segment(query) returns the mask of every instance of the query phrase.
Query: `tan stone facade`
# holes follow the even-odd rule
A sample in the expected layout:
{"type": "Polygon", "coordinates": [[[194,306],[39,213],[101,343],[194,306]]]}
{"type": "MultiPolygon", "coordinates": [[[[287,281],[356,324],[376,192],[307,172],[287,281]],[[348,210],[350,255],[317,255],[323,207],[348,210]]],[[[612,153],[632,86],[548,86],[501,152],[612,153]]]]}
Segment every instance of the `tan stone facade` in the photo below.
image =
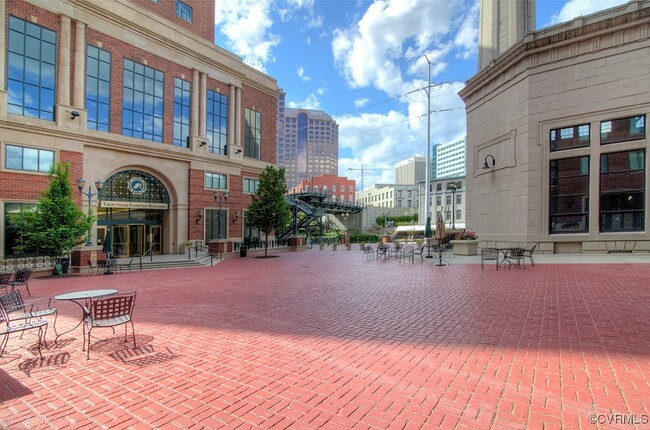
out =
{"type": "MultiPolygon", "coordinates": [[[[243,241],[245,212],[251,197],[250,184],[267,165],[275,163],[276,146],[277,86],[276,80],[244,64],[240,58],[213,44],[214,3],[197,0],[187,0],[182,3],[194,9],[192,21],[183,20],[174,15],[176,1],[163,0],[159,2],[118,0],[105,1],[55,0],[46,2],[9,0],[0,2],[0,44],[3,54],[0,59],[0,74],[3,78],[0,87],[0,256],[13,253],[6,245],[6,208],[12,203],[33,203],[48,183],[46,172],[17,168],[10,163],[7,149],[36,150],[54,154],[54,161],[70,161],[72,180],[83,177],[87,181],[84,191],[97,180],[106,181],[125,172],[139,172],[149,176],[166,191],[166,207],[157,214],[158,253],[174,253],[187,241],[204,243],[210,240],[209,212],[219,208],[213,196],[214,191],[228,192],[228,198],[223,204],[223,240],[233,242],[243,241]],[[7,78],[13,61],[7,53],[10,40],[10,17],[16,22],[30,23],[56,33],[56,87],[53,120],[15,112],[15,78],[7,78]],[[125,65],[128,61],[161,73],[162,91],[158,96],[161,107],[159,140],[128,136],[123,130],[127,125],[123,116],[125,101],[125,65]],[[87,49],[90,45],[110,53],[110,116],[104,132],[88,127],[87,84],[87,49]],[[175,124],[175,77],[190,83],[191,102],[189,106],[188,139],[182,138],[183,145],[173,144],[175,124]],[[209,91],[225,96],[228,105],[221,114],[228,119],[219,130],[224,136],[222,151],[211,151],[210,124],[206,117],[209,109],[205,94],[209,91]],[[245,143],[246,129],[245,114],[252,111],[261,115],[259,155],[251,155],[245,143]],[[225,179],[225,185],[216,188],[206,185],[206,172],[225,179]]],[[[120,224],[128,225],[128,220],[106,219],[107,209],[99,229],[93,228],[92,241],[97,244],[97,232],[108,226],[120,224]]],[[[88,209],[87,198],[80,195],[75,188],[75,198],[84,210],[88,209]]],[[[93,197],[90,209],[97,214],[98,198],[93,197]]],[[[120,200],[104,189],[102,198],[120,200]]],[[[132,249],[123,256],[134,256],[136,249],[132,249]]],[[[18,83],[27,85],[30,76],[18,83]]],[[[134,109],[134,118],[142,113],[134,109]]],[[[145,104],[149,93],[144,89],[145,104]]]]}
{"type": "MultiPolygon", "coordinates": [[[[649,251],[650,247],[646,214],[650,206],[648,194],[648,176],[644,163],[647,146],[645,123],[650,112],[650,1],[638,1],[529,34],[470,80],[460,94],[467,106],[467,228],[477,231],[486,245],[505,243],[539,243],[543,252],[586,252],[649,251]],[[604,165],[618,154],[638,154],[641,160],[634,173],[642,174],[641,189],[628,193],[630,201],[641,195],[640,209],[622,208],[619,213],[608,213],[604,165]],[[581,207],[576,206],[574,219],[582,218],[583,222],[555,224],[558,207],[552,202],[573,201],[569,191],[556,200],[551,197],[559,192],[553,188],[551,167],[566,159],[581,159],[585,161],[582,176],[588,183],[581,207]],[[560,150],[551,150],[552,131],[572,133],[578,125],[589,131],[587,144],[560,150]],[[635,117],[643,132],[615,141],[607,140],[608,126],[635,117]],[[634,222],[621,222],[618,215],[634,217],[634,222]]],[[[620,191],[630,187],[631,180],[619,186],[620,191]]]]}

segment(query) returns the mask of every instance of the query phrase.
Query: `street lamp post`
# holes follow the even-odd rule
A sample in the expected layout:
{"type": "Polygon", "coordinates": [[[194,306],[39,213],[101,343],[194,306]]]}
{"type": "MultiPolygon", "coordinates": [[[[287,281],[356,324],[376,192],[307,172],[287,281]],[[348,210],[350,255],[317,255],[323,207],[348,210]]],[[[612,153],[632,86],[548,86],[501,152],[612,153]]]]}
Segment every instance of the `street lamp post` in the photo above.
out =
{"type": "Polygon", "coordinates": [[[214,191],[213,195],[214,199],[218,206],[218,237],[217,237],[219,253],[219,260],[221,260],[221,256],[222,252],[220,243],[219,243],[222,238],[222,204],[226,202],[229,193],[227,191],[222,193],[214,191]]]}
{"type": "MultiPolygon", "coordinates": [[[[102,181],[96,180],[95,185],[97,192],[93,193],[90,185],[87,192],[82,191],[87,180],[81,178],[76,180],[77,187],[81,195],[88,197],[88,215],[91,216],[92,214],[92,197],[99,195],[104,184],[102,181]]],[[[91,230],[92,225],[87,232],[87,237],[86,246],[93,246],[91,230]]]]}
{"type": "Polygon", "coordinates": [[[384,215],[384,236],[388,235],[387,234],[387,217],[388,213],[386,212],[381,213],[384,215]]]}
{"type": "Polygon", "coordinates": [[[457,188],[457,183],[455,182],[450,182],[448,183],[447,184],[447,189],[451,191],[452,193],[452,229],[455,229],[455,195],[457,188]]]}

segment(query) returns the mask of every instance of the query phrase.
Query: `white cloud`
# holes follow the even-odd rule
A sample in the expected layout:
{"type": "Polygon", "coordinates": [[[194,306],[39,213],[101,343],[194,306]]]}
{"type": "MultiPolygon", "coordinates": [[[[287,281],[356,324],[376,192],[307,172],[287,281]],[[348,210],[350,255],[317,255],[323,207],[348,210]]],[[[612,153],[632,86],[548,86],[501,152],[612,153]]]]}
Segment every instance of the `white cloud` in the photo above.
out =
{"type": "Polygon", "coordinates": [[[293,108],[308,109],[321,110],[321,102],[315,94],[309,94],[307,98],[302,101],[296,101],[298,102],[293,101],[288,103],[288,107],[293,108]]]}
{"type": "Polygon", "coordinates": [[[628,0],[601,0],[597,1],[593,0],[569,0],[562,8],[558,14],[552,16],[551,21],[544,26],[552,25],[572,20],[577,17],[587,15],[602,10],[620,5],[626,3],[628,0]]]}
{"type": "Polygon", "coordinates": [[[369,104],[370,100],[367,98],[361,98],[363,99],[358,99],[354,101],[355,106],[358,108],[364,107],[365,106],[369,104]]]}
{"type": "Polygon", "coordinates": [[[297,73],[299,77],[303,82],[307,82],[311,80],[311,77],[308,76],[304,74],[304,68],[301,66],[299,66],[297,70],[297,73]]]}

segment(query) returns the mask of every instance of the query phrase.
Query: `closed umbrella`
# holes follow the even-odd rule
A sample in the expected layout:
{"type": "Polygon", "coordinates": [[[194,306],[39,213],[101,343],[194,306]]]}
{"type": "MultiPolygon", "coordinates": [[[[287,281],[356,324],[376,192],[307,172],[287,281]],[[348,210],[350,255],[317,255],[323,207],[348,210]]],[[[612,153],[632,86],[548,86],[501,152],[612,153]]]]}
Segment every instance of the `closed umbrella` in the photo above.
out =
{"type": "Polygon", "coordinates": [[[429,217],[427,217],[425,227],[424,233],[424,237],[427,238],[427,239],[432,237],[432,233],[431,218],[429,217]]]}
{"type": "Polygon", "coordinates": [[[443,263],[442,254],[441,242],[445,239],[446,236],[444,220],[443,221],[442,213],[439,212],[437,217],[436,226],[435,238],[438,242],[438,262],[435,266],[443,266],[447,264],[443,263]]]}
{"type": "Polygon", "coordinates": [[[107,229],[107,233],[105,238],[104,241],[102,251],[107,254],[109,260],[110,260],[112,249],[112,233],[111,228],[107,229]]]}

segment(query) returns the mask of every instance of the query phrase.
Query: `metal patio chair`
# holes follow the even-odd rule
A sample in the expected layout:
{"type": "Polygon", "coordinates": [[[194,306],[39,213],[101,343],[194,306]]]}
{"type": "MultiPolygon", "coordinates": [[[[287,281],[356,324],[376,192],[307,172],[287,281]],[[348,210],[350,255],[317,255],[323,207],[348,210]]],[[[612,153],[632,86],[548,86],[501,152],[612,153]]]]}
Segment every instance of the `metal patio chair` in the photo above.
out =
{"type": "Polygon", "coordinates": [[[506,254],[506,259],[509,268],[515,266],[519,268],[523,267],[525,270],[525,258],[524,254],[525,250],[524,248],[511,248],[506,254]]]}
{"type": "Polygon", "coordinates": [[[533,254],[535,251],[538,245],[536,242],[529,250],[524,250],[524,257],[529,259],[532,267],[536,266],[533,258],[533,254]]]}
{"type": "Polygon", "coordinates": [[[23,333],[29,330],[38,329],[38,350],[41,360],[43,359],[41,347],[42,342],[47,347],[44,336],[44,333],[47,329],[48,321],[44,319],[28,319],[12,320],[9,315],[2,301],[0,301],[0,335],[4,337],[0,343],[0,357],[3,354],[9,340],[9,336],[14,333],[23,333]],[[25,321],[21,323],[17,321],[25,321]]]}
{"type": "Polygon", "coordinates": [[[371,245],[365,245],[363,248],[362,260],[369,259],[374,259],[375,257],[375,249],[374,251],[371,245]]]}
{"type": "Polygon", "coordinates": [[[9,291],[10,282],[12,274],[12,272],[0,272],[0,288],[5,288],[5,293],[9,291]]]}
{"type": "Polygon", "coordinates": [[[14,278],[10,282],[12,289],[16,289],[16,287],[24,286],[27,290],[28,296],[31,296],[28,285],[28,282],[31,276],[33,269],[31,268],[20,268],[15,271],[14,278]]]}
{"type": "Polygon", "coordinates": [[[500,250],[493,248],[486,248],[481,250],[480,254],[481,256],[481,269],[484,270],[484,261],[496,261],[496,271],[499,267],[499,256],[500,250]]]}
{"type": "Polygon", "coordinates": [[[416,255],[417,255],[421,256],[420,257],[422,263],[424,260],[424,256],[426,247],[427,246],[423,244],[421,247],[417,248],[416,247],[412,253],[413,256],[412,261],[413,263],[416,255]]]}
{"type": "Polygon", "coordinates": [[[83,331],[84,337],[83,351],[87,351],[87,358],[89,360],[91,331],[95,328],[105,328],[109,327],[113,328],[120,325],[125,325],[124,343],[128,341],[128,323],[131,323],[134,348],[137,348],[133,321],[132,316],[136,296],[136,292],[128,293],[105,297],[90,301],[90,307],[85,318],[83,331]],[[86,342],[88,346],[86,350],[86,342]]]}
{"type": "MultiPolygon", "coordinates": [[[[25,303],[19,290],[12,290],[12,291],[0,297],[0,302],[4,308],[10,321],[29,320],[34,318],[39,319],[43,319],[43,317],[54,315],[53,327],[56,336],[58,336],[56,328],[56,321],[58,317],[57,309],[51,307],[51,298],[47,299],[43,299],[36,301],[25,303]],[[43,303],[42,309],[38,304],[43,303]]],[[[46,339],[47,331],[47,325],[44,334],[44,339],[46,339]]]]}
{"type": "Polygon", "coordinates": [[[412,245],[405,245],[404,247],[403,245],[401,252],[399,256],[399,263],[405,262],[409,259],[412,264],[413,262],[413,253],[415,249],[416,248],[412,245]]]}

